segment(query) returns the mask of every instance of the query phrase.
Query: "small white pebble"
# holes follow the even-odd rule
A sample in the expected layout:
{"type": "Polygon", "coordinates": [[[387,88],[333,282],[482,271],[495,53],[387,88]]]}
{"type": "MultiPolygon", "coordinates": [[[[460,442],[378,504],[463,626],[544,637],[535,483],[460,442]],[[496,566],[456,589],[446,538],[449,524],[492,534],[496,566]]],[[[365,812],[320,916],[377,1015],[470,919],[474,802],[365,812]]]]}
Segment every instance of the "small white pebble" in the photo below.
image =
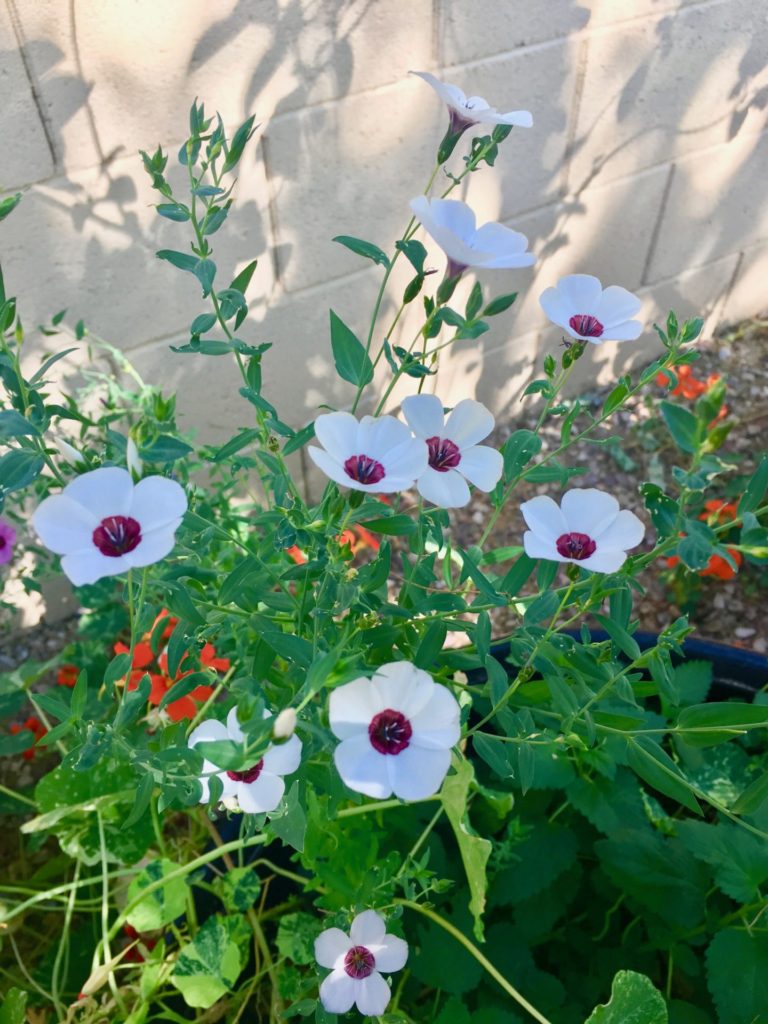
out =
{"type": "Polygon", "coordinates": [[[754,636],[756,633],[756,629],[752,628],[744,627],[737,627],[734,632],[737,637],[741,639],[745,639],[754,636]]]}
{"type": "Polygon", "coordinates": [[[753,643],[753,649],[760,653],[766,653],[768,650],[768,644],[765,640],[758,638],[753,643]]]}

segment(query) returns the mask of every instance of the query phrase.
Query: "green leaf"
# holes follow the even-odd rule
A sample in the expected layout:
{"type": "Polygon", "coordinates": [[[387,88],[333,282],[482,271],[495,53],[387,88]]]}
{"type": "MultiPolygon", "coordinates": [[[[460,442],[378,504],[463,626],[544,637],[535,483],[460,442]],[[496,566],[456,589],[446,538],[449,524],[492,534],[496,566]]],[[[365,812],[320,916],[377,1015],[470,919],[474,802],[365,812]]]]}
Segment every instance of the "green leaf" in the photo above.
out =
{"type": "Polygon", "coordinates": [[[490,301],[483,310],[482,317],[499,315],[508,309],[517,300],[518,292],[505,294],[490,301]]]}
{"type": "Polygon", "coordinates": [[[701,810],[689,784],[676,764],[661,748],[646,737],[627,738],[628,750],[628,763],[638,776],[659,792],[670,797],[697,814],[701,814],[701,810]]]}
{"type": "Polygon", "coordinates": [[[768,987],[766,983],[766,965],[768,961],[768,935],[757,932],[751,936],[746,930],[732,928],[719,931],[710,943],[706,956],[708,986],[717,1009],[719,1024],[756,1024],[768,1019],[768,987]]]}
{"type": "Polygon", "coordinates": [[[303,851],[307,824],[305,813],[299,798],[299,783],[295,780],[284,799],[284,807],[282,813],[277,817],[274,813],[270,817],[270,826],[273,832],[288,845],[300,852],[303,851]]]}
{"type": "Polygon", "coordinates": [[[416,532],[418,525],[410,516],[404,514],[400,514],[363,521],[360,525],[369,531],[391,536],[403,536],[410,535],[416,532]]]}
{"type": "Polygon", "coordinates": [[[731,812],[741,815],[752,815],[757,813],[768,800],[768,772],[766,772],[746,788],[731,807],[731,812]]]}
{"type": "Polygon", "coordinates": [[[185,913],[189,889],[182,877],[173,878],[142,898],[142,892],[152,884],[160,881],[177,869],[177,865],[166,859],[157,859],[146,865],[132,880],[128,889],[128,904],[132,903],[136,898],[140,900],[126,917],[127,922],[139,932],[151,931],[159,929],[172,922],[185,913]]]}
{"type": "Polygon", "coordinates": [[[479,282],[475,281],[467,301],[465,309],[465,316],[467,321],[472,321],[479,312],[483,302],[482,289],[479,282]]]}
{"type": "Polygon", "coordinates": [[[216,264],[211,260],[206,258],[197,261],[193,271],[202,287],[204,297],[208,296],[212,289],[214,280],[216,273],[216,264]]]}
{"type": "Polygon", "coordinates": [[[288,455],[302,447],[315,437],[315,426],[313,422],[296,432],[285,444],[283,450],[283,455],[288,455]]]}
{"type": "Polygon", "coordinates": [[[173,221],[182,222],[190,220],[190,212],[184,205],[174,202],[156,205],[156,210],[162,216],[173,221]]]}
{"type": "Polygon", "coordinates": [[[224,461],[244,448],[258,440],[261,432],[255,428],[242,430],[225,444],[219,448],[211,458],[211,462],[218,463],[224,461]]]}
{"type": "Polygon", "coordinates": [[[738,515],[742,516],[749,512],[753,512],[761,505],[768,487],[768,456],[765,456],[749,480],[738,504],[738,515]]]}
{"type": "Polygon", "coordinates": [[[245,913],[253,907],[260,895],[262,887],[258,874],[252,866],[233,868],[214,882],[216,891],[228,911],[245,913]]]}
{"type": "Polygon", "coordinates": [[[140,452],[141,456],[145,461],[159,463],[170,463],[186,456],[194,450],[190,445],[171,435],[161,434],[149,444],[141,447],[140,452]]]}
{"type": "Polygon", "coordinates": [[[584,1024],[668,1024],[668,1015],[665,1000],[647,977],[633,971],[622,970],[618,972],[613,979],[610,1003],[598,1005],[584,1024]]]}
{"type": "Polygon", "coordinates": [[[674,684],[679,696],[679,704],[684,705],[697,704],[703,702],[706,698],[712,683],[713,673],[712,662],[700,660],[688,660],[674,669],[673,678],[674,684]]]}
{"type": "Polygon", "coordinates": [[[390,265],[389,257],[377,246],[373,243],[350,236],[342,235],[334,237],[332,240],[344,246],[353,252],[383,266],[388,269],[390,265]]]}
{"type": "Polygon", "coordinates": [[[723,893],[741,904],[747,904],[760,899],[762,888],[768,878],[768,844],[758,837],[735,825],[724,823],[715,825],[697,821],[687,820],[677,824],[677,832],[683,845],[698,859],[712,866],[716,883],[723,893]]]}
{"type": "Polygon", "coordinates": [[[38,428],[18,412],[12,409],[10,410],[0,411],[0,441],[22,436],[39,436],[40,432],[38,428]]]}
{"type": "Polygon", "coordinates": [[[0,221],[4,220],[15,208],[21,200],[22,195],[19,191],[13,195],[0,200],[0,221]]]}
{"type": "Polygon", "coordinates": [[[662,401],[660,405],[662,416],[675,443],[684,452],[692,454],[698,450],[701,442],[700,431],[701,427],[695,415],[683,407],[668,401],[662,401]]]}
{"type": "Polygon", "coordinates": [[[370,359],[362,344],[355,335],[331,309],[330,315],[331,343],[336,370],[343,379],[357,386],[364,386],[372,381],[373,373],[373,367],[370,359]]]}
{"type": "Polygon", "coordinates": [[[453,762],[456,773],[446,777],[440,795],[446,815],[453,829],[459,848],[470,892],[469,908],[474,920],[474,933],[479,942],[484,941],[482,916],[485,908],[487,887],[486,866],[492,850],[492,845],[490,841],[477,835],[470,825],[467,814],[467,804],[470,787],[474,778],[474,769],[468,760],[455,758],[453,762]]]}
{"type": "Polygon", "coordinates": [[[242,969],[241,952],[233,936],[240,919],[215,916],[208,919],[199,930],[194,940],[182,946],[173,972],[170,979],[182,994],[188,1006],[198,1008],[207,1009],[234,987],[242,969]]]}
{"type": "Polygon", "coordinates": [[[216,324],[217,320],[215,314],[201,314],[195,318],[190,327],[190,335],[199,335],[204,333],[211,329],[216,324]]]}
{"type": "Polygon", "coordinates": [[[683,708],[679,716],[676,728],[688,745],[700,747],[712,746],[724,742],[751,729],[768,725],[768,706],[735,702],[712,702],[683,708]]]}
{"type": "Polygon", "coordinates": [[[230,290],[234,290],[240,292],[244,297],[245,295],[259,260],[253,260],[234,278],[230,285],[230,290]]]}
{"type": "Polygon", "coordinates": [[[541,450],[542,442],[538,435],[527,429],[516,430],[507,440],[502,447],[502,453],[504,461],[504,477],[508,480],[518,476],[524,468],[541,450]]]}
{"type": "Polygon", "coordinates": [[[621,405],[630,391],[626,383],[621,381],[610,393],[605,400],[602,409],[602,415],[608,415],[621,405]]]}
{"type": "MultiPolygon", "coordinates": [[[[7,992],[0,1008],[0,1024],[25,1024],[26,1018],[26,1009],[28,993],[15,987],[11,987],[7,992]]],[[[0,221],[2,218],[2,204],[0,204],[0,221]]]]}
{"type": "Polygon", "coordinates": [[[423,275],[424,263],[427,256],[427,251],[424,245],[420,241],[413,239],[406,241],[400,240],[396,242],[396,249],[403,253],[419,275],[423,275]]]}
{"type": "Polygon", "coordinates": [[[636,640],[622,627],[610,617],[596,613],[594,617],[603,627],[613,642],[631,661],[640,658],[641,654],[640,648],[636,640]]]}
{"type": "Polygon", "coordinates": [[[323,922],[315,915],[301,912],[282,915],[278,928],[276,942],[277,948],[280,955],[300,965],[315,964],[314,946],[315,940],[323,929],[323,922]]]}
{"type": "Polygon", "coordinates": [[[255,130],[254,125],[255,116],[251,115],[236,131],[229,146],[229,149],[222,167],[222,173],[226,173],[234,169],[241,157],[246,144],[255,130]]]}
{"type": "Polygon", "coordinates": [[[544,822],[538,824],[518,843],[511,848],[509,865],[501,870],[494,881],[494,899],[501,905],[520,904],[546,890],[565,872],[575,864],[578,856],[578,843],[575,832],[562,826],[544,822]]]}
{"type": "Polygon", "coordinates": [[[177,268],[193,273],[199,261],[198,257],[192,254],[188,254],[172,250],[160,250],[155,253],[157,258],[170,263],[177,268]]]}
{"type": "Polygon", "coordinates": [[[0,456],[0,498],[6,493],[22,489],[35,480],[42,470],[44,465],[44,459],[36,453],[28,450],[13,449],[0,456]]]}

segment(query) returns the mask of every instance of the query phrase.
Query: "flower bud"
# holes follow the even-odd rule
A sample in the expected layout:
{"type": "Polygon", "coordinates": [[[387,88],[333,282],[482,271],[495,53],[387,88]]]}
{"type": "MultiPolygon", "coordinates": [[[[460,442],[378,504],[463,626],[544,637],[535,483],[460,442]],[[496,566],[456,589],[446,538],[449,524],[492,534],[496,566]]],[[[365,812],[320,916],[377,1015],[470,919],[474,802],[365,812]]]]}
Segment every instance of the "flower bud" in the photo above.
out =
{"type": "Polygon", "coordinates": [[[139,455],[138,449],[133,439],[129,436],[127,442],[126,457],[127,467],[135,483],[141,478],[143,470],[143,463],[139,455]]]}
{"type": "Polygon", "coordinates": [[[87,464],[85,459],[81,453],[69,443],[61,437],[55,437],[54,441],[59,452],[63,459],[70,465],[77,469],[85,468],[87,464]]]}
{"type": "Polygon", "coordinates": [[[286,741],[292,736],[295,730],[297,722],[297,714],[294,708],[286,708],[277,715],[274,724],[272,732],[273,738],[277,741],[286,741]]]}

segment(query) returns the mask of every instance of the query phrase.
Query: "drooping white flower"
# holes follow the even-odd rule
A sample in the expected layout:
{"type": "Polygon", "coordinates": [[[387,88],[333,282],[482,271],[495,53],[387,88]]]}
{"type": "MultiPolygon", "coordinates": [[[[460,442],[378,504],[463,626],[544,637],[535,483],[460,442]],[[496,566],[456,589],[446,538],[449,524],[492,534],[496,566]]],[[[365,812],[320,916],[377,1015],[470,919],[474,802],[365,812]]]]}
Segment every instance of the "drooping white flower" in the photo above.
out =
{"type": "Polygon", "coordinates": [[[425,440],[428,448],[428,466],[417,479],[416,485],[421,495],[433,504],[446,508],[465,506],[471,498],[467,480],[483,492],[491,491],[499,481],[503,468],[503,458],[496,449],[476,443],[487,437],[494,427],[494,417],[484,405],[471,399],[464,399],[456,405],[446,420],[441,400],[437,396],[422,394],[408,397],[402,401],[402,409],[406,420],[416,436],[425,440]]]}
{"type": "Polygon", "coordinates": [[[272,732],[273,738],[277,740],[283,741],[290,738],[294,734],[297,722],[297,713],[295,709],[288,707],[279,712],[275,719],[272,732]]]}
{"type": "Polygon", "coordinates": [[[437,684],[428,673],[405,661],[382,665],[371,679],[361,678],[336,688],[330,695],[329,716],[332,731],[341,741],[334,752],[334,761],[343,781],[352,789],[380,800],[394,794],[405,801],[422,799],[438,792],[450,765],[451,749],[460,737],[460,710],[457,701],[445,686],[437,684]]]}
{"type": "Polygon", "coordinates": [[[507,269],[531,266],[535,261],[535,256],[527,251],[528,239],[524,235],[496,222],[490,222],[478,228],[473,210],[463,201],[419,196],[410,201],[411,211],[428,233],[443,250],[448,258],[447,278],[457,277],[468,267],[483,269],[507,269]]]}
{"type": "Polygon", "coordinates": [[[408,957],[408,944],[397,936],[387,933],[384,919],[372,909],[355,916],[348,935],[339,928],[326,929],[315,939],[315,956],[319,966],[332,969],[320,986],[320,999],[327,1013],[344,1014],[356,1004],[358,1011],[365,1016],[378,1016],[384,1013],[391,997],[391,991],[380,972],[389,973],[403,969],[408,957]]]}
{"type": "MultiPolygon", "coordinates": [[[[269,746],[263,756],[257,763],[242,771],[223,771],[205,758],[203,765],[203,774],[200,779],[202,787],[201,803],[207,803],[210,798],[209,777],[217,774],[223,785],[222,800],[235,797],[241,810],[246,813],[258,813],[273,811],[282,799],[285,789],[283,777],[296,771],[301,761],[302,743],[294,734],[284,743],[269,746]]],[[[222,740],[231,740],[238,743],[243,743],[244,735],[237,719],[237,711],[234,707],[229,713],[225,724],[217,720],[207,720],[198,725],[189,736],[188,745],[193,748],[200,743],[222,740]]],[[[264,718],[272,717],[269,712],[264,712],[264,718]]]]}
{"type": "Polygon", "coordinates": [[[429,72],[411,71],[430,85],[447,106],[450,120],[449,132],[458,133],[475,124],[500,124],[521,127],[531,127],[533,123],[531,112],[523,110],[501,113],[489,105],[486,100],[478,96],[469,97],[457,86],[443,82],[429,72]]]}
{"type": "Polygon", "coordinates": [[[60,454],[68,464],[77,469],[86,467],[86,461],[81,453],[72,445],[61,436],[54,436],[54,442],[60,454]]]}
{"type": "Polygon", "coordinates": [[[309,447],[310,457],[325,474],[337,483],[363,492],[388,493],[409,489],[426,466],[428,453],[424,442],[413,437],[405,424],[391,416],[372,417],[364,416],[359,422],[351,413],[335,412],[318,416],[315,422],[315,433],[323,448],[309,447]]]}
{"type": "Polygon", "coordinates": [[[62,555],[62,569],[75,586],[93,583],[104,577],[121,574],[131,568],[143,567],[161,560],[173,549],[176,531],[187,508],[186,493],[177,482],[158,476],[147,477],[135,485],[128,470],[116,467],[102,467],[79,476],[66,485],[62,492],[45,498],[33,514],[32,522],[43,544],[56,554],[62,555]]]}
{"type": "Polygon", "coordinates": [[[637,339],[643,331],[643,323],[632,318],[640,311],[642,303],[638,297],[623,287],[614,285],[603,289],[600,280],[591,275],[575,274],[561,278],[556,286],[547,288],[540,297],[540,303],[548,318],[575,339],[598,344],[607,340],[623,341],[637,339]]]}
{"type": "Polygon", "coordinates": [[[549,496],[538,496],[521,504],[521,512],[529,528],[523,537],[525,552],[529,557],[565,562],[571,562],[593,571],[606,573],[617,571],[627,558],[627,550],[638,545],[644,537],[646,527],[635,514],[627,510],[620,510],[617,499],[604,491],[592,488],[570,489],[564,493],[560,506],[549,496]]]}
{"type": "Polygon", "coordinates": [[[138,448],[133,438],[129,435],[126,448],[126,461],[127,467],[133,479],[136,481],[140,480],[143,472],[143,462],[139,454],[138,448]]]}

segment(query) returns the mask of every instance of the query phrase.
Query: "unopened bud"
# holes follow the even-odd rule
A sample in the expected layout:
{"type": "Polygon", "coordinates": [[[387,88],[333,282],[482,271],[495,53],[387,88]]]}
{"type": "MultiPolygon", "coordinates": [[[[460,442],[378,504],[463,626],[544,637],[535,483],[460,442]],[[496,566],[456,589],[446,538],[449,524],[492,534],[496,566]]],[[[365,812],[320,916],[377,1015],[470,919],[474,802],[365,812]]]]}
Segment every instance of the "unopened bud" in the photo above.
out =
{"type": "Polygon", "coordinates": [[[68,442],[60,437],[55,437],[54,441],[59,452],[62,457],[67,463],[75,468],[80,469],[86,467],[86,461],[81,453],[68,442]]]}
{"type": "Polygon", "coordinates": [[[275,720],[272,732],[273,738],[278,741],[286,741],[292,736],[295,730],[297,722],[297,714],[294,708],[286,708],[279,713],[275,720]]]}
{"type": "Polygon", "coordinates": [[[141,478],[143,470],[143,463],[139,455],[138,449],[133,439],[129,436],[127,441],[126,456],[127,467],[135,483],[141,478]]]}
{"type": "Polygon", "coordinates": [[[453,682],[458,685],[464,686],[468,684],[468,678],[467,674],[461,671],[457,671],[453,673],[453,682]]]}

